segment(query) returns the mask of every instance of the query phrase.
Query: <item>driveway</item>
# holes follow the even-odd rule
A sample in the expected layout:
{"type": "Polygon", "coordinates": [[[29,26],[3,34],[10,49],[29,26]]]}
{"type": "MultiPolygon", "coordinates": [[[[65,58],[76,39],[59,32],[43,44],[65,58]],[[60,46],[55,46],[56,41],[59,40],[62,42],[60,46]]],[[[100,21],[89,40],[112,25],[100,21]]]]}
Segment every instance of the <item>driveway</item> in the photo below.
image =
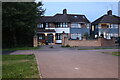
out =
{"type": "Polygon", "coordinates": [[[101,53],[101,52],[106,51],[117,51],[116,49],[106,50],[78,50],[70,48],[62,48],[58,46],[56,46],[52,49],[47,46],[42,46],[44,47],[40,50],[35,52],[35,54],[37,58],[39,65],[40,70],[43,78],[117,78],[118,76],[118,57],[116,56],[101,53]]]}
{"type": "Polygon", "coordinates": [[[49,44],[48,46],[42,46],[40,49],[36,50],[30,50],[16,51],[9,54],[32,54],[34,53],[37,59],[37,60],[41,74],[43,78],[117,78],[118,76],[118,57],[116,56],[111,55],[102,53],[100,52],[107,52],[118,51],[117,49],[97,50],[78,50],[75,48],[61,48],[60,45],[54,45],[54,48],[50,48],[49,44]]]}

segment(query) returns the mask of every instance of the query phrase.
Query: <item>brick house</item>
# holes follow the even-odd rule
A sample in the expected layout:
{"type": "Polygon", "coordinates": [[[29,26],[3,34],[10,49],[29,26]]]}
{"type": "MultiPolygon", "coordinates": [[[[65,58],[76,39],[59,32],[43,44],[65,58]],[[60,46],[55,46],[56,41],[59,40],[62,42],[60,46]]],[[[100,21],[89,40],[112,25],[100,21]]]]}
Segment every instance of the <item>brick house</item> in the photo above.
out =
{"type": "Polygon", "coordinates": [[[63,14],[56,14],[53,16],[44,16],[37,20],[38,24],[37,25],[37,30],[38,42],[46,43],[44,42],[48,41],[48,43],[62,43],[62,33],[67,34],[65,35],[71,39],[74,39],[81,40],[83,35],[86,33],[90,34],[90,27],[91,25],[89,20],[87,19],[85,15],[73,14],[67,14],[67,9],[64,9],[63,12],[63,14]]]}
{"type": "Polygon", "coordinates": [[[111,39],[111,37],[120,37],[120,17],[112,14],[112,10],[110,10],[107,12],[108,13],[104,15],[97,19],[93,22],[92,23],[91,31],[91,35],[95,37],[95,38],[101,36],[102,36],[107,39],[111,39]]]}

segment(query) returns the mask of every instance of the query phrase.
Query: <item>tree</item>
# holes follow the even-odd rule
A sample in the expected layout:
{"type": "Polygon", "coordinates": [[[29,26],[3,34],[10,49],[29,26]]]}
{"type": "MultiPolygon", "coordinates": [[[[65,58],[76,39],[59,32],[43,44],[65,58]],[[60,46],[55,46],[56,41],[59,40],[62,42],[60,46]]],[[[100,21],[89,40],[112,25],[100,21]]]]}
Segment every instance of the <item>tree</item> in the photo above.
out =
{"type": "Polygon", "coordinates": [[[39,3],[31,2],[27,3],[29,2],[6,2],[2,3],[2,23],[3,21],[2,30],[3,30],[2,33],[2,38],[3,48],[6,47],[12,47],[23,46],[27,46],[32,44],[32,38],[34,34],[35,27],[36,21],[37,18],[41,18],[39,17],[44,14],[45,10],[41,7],[44,5],[40,2],[39,3]]]}

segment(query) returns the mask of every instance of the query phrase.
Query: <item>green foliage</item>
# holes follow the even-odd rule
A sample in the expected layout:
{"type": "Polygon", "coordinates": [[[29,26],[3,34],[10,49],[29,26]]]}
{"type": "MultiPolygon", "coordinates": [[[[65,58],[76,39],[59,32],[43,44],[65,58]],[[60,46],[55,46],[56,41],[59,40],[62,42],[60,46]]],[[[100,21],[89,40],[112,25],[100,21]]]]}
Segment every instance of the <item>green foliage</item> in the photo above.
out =
{"type": "Polygon", "coordinates": [[[50,48],[55,48],[52,46],[50,46],[50,48]]]}
{"type": "Polygon", "coordinates": [[[90,35],[86,32],[85,31],[84,36],[88,37],[90,35]]]}
{"type": "Polygon", "coordinates": [[[87,37],[85,38],[88,39],[93,39],[92,36],[90,36],[86,31],[83,36],[87,37]]]}
{"type": "Polygon", "coordinates": [[[37,66],[37,64],[35,60],[35,56],[33,55],[2,55],[3,59],[2,57],[3,64],[2,62],[2,76],[3,80],[5,78],[39,78],[37,66]]]}
{"type": "Polygon", "coordinates": [[[64,46],[63,45],[60,47],[66,48],[70,47],[70,45],[66,44],[68,45],[64,46]]]}
{"type": "Polygon", "coordinates": [[[3,30],[2,37],[3,48],[15,47],[20,46],[32,46],[32,38],[35,33],[36,27],[36,19],[39,18],[40,18],[41,14],[42,16],[45,10],[42,9],[42,4],[40,1],[38,4],[34,2],[28,2],[30,3],[26,2],[3,2],[2,5],[2,23],[3,21],[2,30],[3,30]]]}
{"type": "Polygon", "coordinates": [[[66,47],[70,47],[71,46],[67,44],[66,47]]]}
{"type": "Polygon", "coordinates": [[[120,52],[112,52],[112,55],[119,56],[120,56],[120,52]]]}

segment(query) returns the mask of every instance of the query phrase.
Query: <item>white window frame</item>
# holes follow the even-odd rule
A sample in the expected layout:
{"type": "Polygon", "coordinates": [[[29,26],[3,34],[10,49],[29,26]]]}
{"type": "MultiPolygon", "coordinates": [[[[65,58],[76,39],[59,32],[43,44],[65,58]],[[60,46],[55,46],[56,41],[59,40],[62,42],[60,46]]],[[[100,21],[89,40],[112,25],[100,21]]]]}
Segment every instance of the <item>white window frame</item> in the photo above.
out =
{"type": "Polygon", "coordinates": [[[71,34],[71,39],[75,39],[79,38],[80,41],[82,39],[82,35],[80,34],[71,34]]]}
{"type": "Polygon", "coordinates": [[[71,28],[81,28],[81,24],[79,23],[74,22],[72,23],[71,24],[71,28]]]}
{"type": "Polygon", "coordinates": [[[46,23],[46,28],[50,27],[49,26],[49,23],[46,23]]]}

